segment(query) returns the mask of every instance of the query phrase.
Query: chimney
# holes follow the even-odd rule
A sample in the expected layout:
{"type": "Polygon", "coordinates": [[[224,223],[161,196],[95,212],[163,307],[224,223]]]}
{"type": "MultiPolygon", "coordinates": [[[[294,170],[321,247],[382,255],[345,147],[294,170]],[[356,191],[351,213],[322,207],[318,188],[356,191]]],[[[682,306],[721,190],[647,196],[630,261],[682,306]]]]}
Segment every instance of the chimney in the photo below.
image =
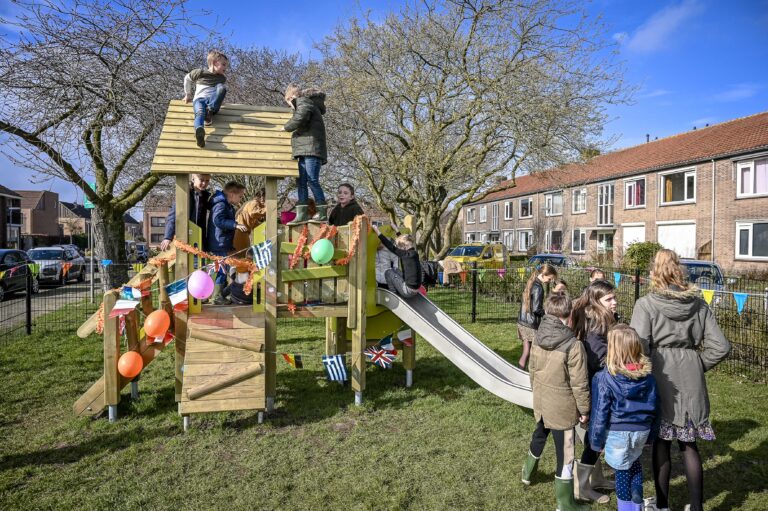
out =
{"type": "Polygon", "coordinates": [[[697,129],[695,125],[693,128],[693,130],[696,130],[697,129]]]}
{"type": "Polygon", "coordinates": [[[650,140],[650,134],[646,134],[646,142],[647,144],[650,140]]]}

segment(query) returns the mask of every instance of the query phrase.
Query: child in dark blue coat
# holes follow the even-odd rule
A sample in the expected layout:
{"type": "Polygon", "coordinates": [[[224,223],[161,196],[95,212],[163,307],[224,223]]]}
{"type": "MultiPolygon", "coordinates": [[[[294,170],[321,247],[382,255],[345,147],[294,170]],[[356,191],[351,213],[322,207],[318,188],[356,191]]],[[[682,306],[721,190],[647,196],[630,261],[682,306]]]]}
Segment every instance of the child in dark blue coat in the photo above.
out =
{"type": "Polygon", "coordinates": [[[658,407],[655,377],[651,373],[651,362],[644,354],[643,346],[636,331],[627,325],[619,324],[609,330],[606,363],[606,367],[595,375],[592,382],[592,399],[589,432],[590,445],[597,451],[605,450],[605,462],[616,470],[616,491],[619,511],[641,511],[643,503],[642,472],[640,457],[644,445],[650,443],[654,434],[658,407]]]}
{"type": "MultiPolygon", "coordinates": [[[[222,190],[217,191],[210,200],[210,208],[211,212],[207,228],[208,248],[213,255],[222,256],[228,256],[232,252],[235,230],[247,231],[247,227],[235,221],[235,208],[241,201],[245,192],[245,186],[235,181],[229,181],[222,190]]],[[[221,296],[221,292],[227,281],[226,275],[227,269],[225,265],[221,265],[216,277],[214,292],[212,300],[215,304],[220,305],[227,302],[221,296]]]]}

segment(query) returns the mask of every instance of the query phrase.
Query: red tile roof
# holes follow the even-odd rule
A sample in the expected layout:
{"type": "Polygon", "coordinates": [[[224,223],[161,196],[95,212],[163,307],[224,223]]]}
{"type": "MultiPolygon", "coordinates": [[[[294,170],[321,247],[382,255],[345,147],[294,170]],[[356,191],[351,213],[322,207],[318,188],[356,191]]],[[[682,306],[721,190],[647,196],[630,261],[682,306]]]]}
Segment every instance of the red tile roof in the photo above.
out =
{"type": "MultiPolygon", "coordinates": [[[[768,149],[768,111],[676,135],[594,157],[586,163],[576,163],[516,178],[516,186],[491,193],[476,203],[484,203],[506,198],[518,197],[546,190],[602,181],[607,179],[665,169],[762,150],[768,149]]],[[[498,184],[498,188],[508,187],[514,181],[508,180],[498,184]]]]}

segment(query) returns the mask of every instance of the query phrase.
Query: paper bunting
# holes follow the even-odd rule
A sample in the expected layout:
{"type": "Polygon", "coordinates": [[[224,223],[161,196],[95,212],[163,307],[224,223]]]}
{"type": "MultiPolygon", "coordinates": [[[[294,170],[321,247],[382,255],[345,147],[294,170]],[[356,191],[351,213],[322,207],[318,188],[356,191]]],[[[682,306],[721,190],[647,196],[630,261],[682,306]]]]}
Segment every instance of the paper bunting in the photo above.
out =
{"type": "Polygon", "coordinates": [[[384,350],[393,351],[395,348],[393,344],[392,343],[392,335],[388,335],[379,342],[379,347],[384,350]]]}
{"type": "Polygon", "coordinates": [[[263,242],[256,245],[252,246],[253,254],[253,261],[260,270],[266,267],[270,264],[272,256],[272,244],[271,240],[267,240],[263,242]]]}
{"type": "Polygon", "coordinates": [[[346,368],[346,364],[344,355],[322,355],[322,362],[325,368],[327,375],[328,381],[337,381],[342,382],[347,380],[348,376],[346,368]]]}
{"type": "Polygon", "coordinates": [[[397,335],[400,342],[405,346],[409,347],[413,346],[413,334],[411,329],[407,328],[399,331],[397,335]]]}
{"type": "Polygon", "coordinates": [[[137,300],[144,296],[148,296],[150,294],[150,290],[142,290],[128,286],[123,286],[120,293],[120,297],[124,299],[131,300],[137,300]]]}
{"type": "Polygon", "coordinates": [[[614,279],[615,287],[619,287],[619,285],[621,281],[621,276],[620,272],[615,272],[613,273],[614,279]]]}
{"type": "Polygon", "coordinates": [[[39,275],[40,267],[40,265],[36,263],[29,263],[28,266],[29,267],[31,271],[33,276],[36,277],[39,275]]]}
{"type": "Polygon", "coordinates": [[[517,268],[517,271],[518,275],[521,279],[524,277],[525,273],[525,268],[523,267],[519,267],[521,268],[517,268]]]}
{"type": "Polygon", "coordinates": [[[501,278],[503,279],[505,277],[506,273],[506,269],[504,268],[500,268],[498,269],[497,270],[497,275],[501,278]]]}
{"type": "Polygon", "coordinates": [[[177,304],[179,304],[187,300],[187,283],[186,279],[180,279],[165,286],[165,288],[171,302],[175,309],[177,304]]]}
{"type": "Polygon", "coordinates": [[[2,279],[4,277],[5,273],[5,271],[1,271],[3,272],[0,272],[0,279],[2,279]]]}
{"type": "Polygon", "coordinates": [[[737,305],[737,313],[741,314],[747,301],[748,295],[747,293],[733,293],[734,299],[737,305]]]}
{"type": "Polygon", "coordinates": [[[110,259],[103,259],[101,262],[102,265],[105,266],[105,267],[110,265],[111,263],[112,265],[112,260],[110,259]]]}
{"type": "Polygon", "coordinates": [[[112,310],[109,315],[110,319],[124,314],[130,313],[133,310],[139,305],[139,301],[124,299],[120,299],[116,301],[116,302],[112,310]]]}
{"type": "Polygon", "coordinates": [[[396,358],[396,354],[390,351],[382,349],[377,346],[373,346],[366,349],[364,352],[369,361],[385,369],[391,368],[393,363],[396,358]]]}
{"type": "Polygon", "coordinates": [[[297,369],[303,369],[303,363],[301,355],[297,354],[282,353],[282,356],[287,363],[293,367],[297,369]]]}
{"type": "Polygon", "coordinates": [[[73,266],[72,263],[68,262],[64,262],[63,264],[62,262],[62,277],[66,276],[69,271],[72,267],[73,266]]]}
{"type": "Polygon", "coordinates": [[[704,299],[707,304],[710,305],[713,299],[714,295],[714,290],[701,290],[704,299]]]}

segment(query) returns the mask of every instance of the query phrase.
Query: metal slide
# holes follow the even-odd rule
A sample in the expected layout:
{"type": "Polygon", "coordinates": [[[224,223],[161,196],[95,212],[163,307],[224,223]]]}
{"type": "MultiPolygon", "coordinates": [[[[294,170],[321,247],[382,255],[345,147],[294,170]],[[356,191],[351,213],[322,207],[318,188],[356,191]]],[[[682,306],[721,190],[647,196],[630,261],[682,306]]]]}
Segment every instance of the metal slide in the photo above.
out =
{"type": "Polygon", "coordinates": [[[420,295],[405,299],[385,289],[379,288],[376,295],[377,303],[390,310],[407,324],[474,381],[490,392],[508,401],[523,407],[532,408],[532,394],[528,373],[509,363],[477,339],[425,297],[420,295]]]}

